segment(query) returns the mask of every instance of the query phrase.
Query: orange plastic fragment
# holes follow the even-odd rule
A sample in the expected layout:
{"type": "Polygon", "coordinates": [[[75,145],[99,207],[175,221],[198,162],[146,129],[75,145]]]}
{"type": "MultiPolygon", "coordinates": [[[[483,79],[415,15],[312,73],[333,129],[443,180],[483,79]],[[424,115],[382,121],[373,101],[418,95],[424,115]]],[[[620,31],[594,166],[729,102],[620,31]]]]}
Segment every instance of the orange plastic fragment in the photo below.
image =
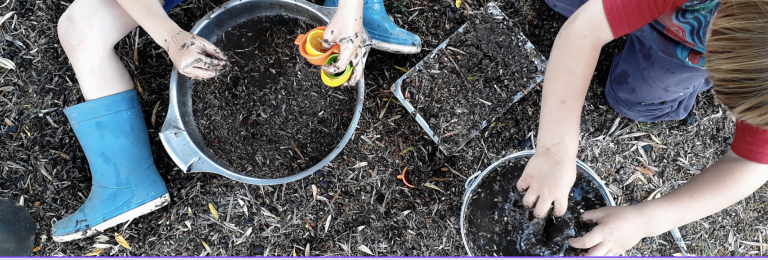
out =
{"type": "Polygon", "coordinates": [[[408,171],[408,167],[406,166],[403,171],[401,175],[397,175],[397,179],[401,179],[407,186],[411,188],[415,188],[415,186],[410,183],[409,182],[407,179],[406,174],[408,171]]]}

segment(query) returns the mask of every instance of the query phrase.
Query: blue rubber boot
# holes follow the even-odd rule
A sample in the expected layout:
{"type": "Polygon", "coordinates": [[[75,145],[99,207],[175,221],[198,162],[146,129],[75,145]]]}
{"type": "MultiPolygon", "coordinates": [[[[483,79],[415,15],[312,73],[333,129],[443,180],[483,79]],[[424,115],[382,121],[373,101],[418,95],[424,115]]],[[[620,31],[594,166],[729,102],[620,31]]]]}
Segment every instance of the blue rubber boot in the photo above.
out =
{"type": "MultiPolygon", "coordinates": [[[[363,9],[363,24],[373,41],[372,48],[388,52],[402,54],[414,54],[421,52],[421,39],[416,35],[401,28],[394,23],[389,16],[386,11],[382,0],[364,0],[365,2],[363,9]]],[[[324,6],[331,7],[338,7],[338,0],[325,0],[324,6]]]]}
{"type": "Polygon", "coordinates": [[[92,188],[87,200],[76,212],[58,221],[53,227],[53,240],[59,242],[65,242],[90,236],[122,223],[158,209],[168,204],[170,199],[167,188],[153,161],[147,129],[135,90],[130,90],[66,108],[65,112],[89,162],[92,178],[92,188]]]}

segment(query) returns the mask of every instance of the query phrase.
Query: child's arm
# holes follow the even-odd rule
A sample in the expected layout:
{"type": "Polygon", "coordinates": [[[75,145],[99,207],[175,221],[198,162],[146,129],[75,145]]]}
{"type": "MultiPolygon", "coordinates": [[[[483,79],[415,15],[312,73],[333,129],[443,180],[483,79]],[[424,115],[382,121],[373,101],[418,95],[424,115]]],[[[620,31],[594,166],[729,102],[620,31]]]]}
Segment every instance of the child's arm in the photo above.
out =
{"type": "Polygon", "coordinates": [[[366,60],[372,45],[372,41],[363,25],[363,0],[339,0],[338,7],[334,15],[325,30],[323,44],[325,48],[330,48],[335,44],[340,44],[340,53],[336,63],[322,66],[322,70],[332,74],[342,73],[350,62],[353,67],[353,71],[349,79],[342,85],[347,86],[354,86],[362,77],[366,60]]]}
{"type": "Polygon", "coordinates": [[[587,90],[595,68],[602,46],[613,39],[613,35],[604,12],[602,0],[590,0],[573,14],[559,31],[554,43],[545,75],[541,115],[538,133],[537,152],[530,161],[517,184],[518,189],[527,191],[522,203],[529,207],[536,205],[534,213],[536,217],[544,217],[554,201],[556,215],[562,215],[566,212],[568,193],[576,178],[576,169],[575,160],[578,148],[580,117],[587,90]]]}
{"type": "Polygon", "coordinates": [[[591,248],[588,255],[595,256],[612,256],[620,254],[634,246],[641,238],[658,235],[677,227],[689,223],[717,212],[733,204],[749,195],[763,185],[768,179],[768,165],[751,162],[729,151],[724,157],[679,188],[661,198],[630,206],[602,208],[584,213],[582,217],[583,221],[598,222],[598,226],[581,238],[574,238],[569,240],[570,245],[577,248],[591,248]]]}
{"type": "Polygon", "coordinates": [[[182,29],[167,16],[158,0],[116,0],[125,10],[153,39],[158,44],[165,49],[176,67],[182,74],[192,78],[209,78],[214,76],[221,72],[226,66],[226,58],[222,52],[212,44],[203,38],[190,33],[182,29]]]}

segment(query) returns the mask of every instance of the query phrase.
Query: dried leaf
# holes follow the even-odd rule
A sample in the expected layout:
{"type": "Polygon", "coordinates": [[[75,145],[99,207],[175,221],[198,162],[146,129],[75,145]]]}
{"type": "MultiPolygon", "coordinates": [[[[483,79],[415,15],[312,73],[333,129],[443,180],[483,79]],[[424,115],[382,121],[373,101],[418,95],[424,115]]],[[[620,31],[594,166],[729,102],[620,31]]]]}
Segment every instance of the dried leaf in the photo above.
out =
{"type": "Polygon", "coordinates": [[[201,241],[201,242],[205,248],[208,253],[211,254],[212,252],[209,246],[203,241],[201,241]]]}
{"type": "Polygon", "coordinates": [[[98,249],[94,251],[86,254],[83,255],[85,256],[94,256],[99,255],[102,251],[103,253],[104,249],[98,249]]]}
{"type": "Polygon", "coordinates": [[[739,242],[747,245],[756,246],[764,246],[762,247],[768,246],[768,243],[751,242],[747,241],[740,240],[739,242]]]}
{"type": "Polygon", "coordinates": [[[122,246],[127,249],[131,250],[131,248],[128,242],[120,234],[116,232],[115,235],[115,240],[122,246]]]}
{"type": "Polygon", "coordinates": [[[633,168],[642,173],[650,176],[654,176],[655,174],[656,173],[652,170],[648,168],[643,167],[633,166],[633,168]]]}
{"type": "Polygon", "coordinates": [[[636,132],[638,133],[635,133],[624,135],[617,138],[620,139],[636,137],[647,135],[647,133],[641,132],[636,132]]]}
{"type": "Polygon", "coordinates": [[[460,8],[462,3],[462,0],[456,0],[456,4],[455,2],[457,8],[460,8]]]}
{"type": "Polygon", "coordinates": [[[424,186],[434,189],[438,190],[442,192],[444,192],[443,190],[434,185],[430,183],[425,183],[424,186]]]}
{"type": "Polygon", "coordinates": [[[8,13],[1,18],[0,19],[0,25],[2,25],[4,21],[5,21],[11,17],[15,12],[16,11],[12,11],[8,13]]]}
{"type": "Polygon", "coordinates": [[[332,215],[329,215],[327,218],[325,225],[325,233],[329,232],[328,231],[329,226],[331,221],[332,215]]]}
{"type": "Polygon", "coordinates": [[[661,144],[660,140],[653,134],[650,134],[651,137],[656,143],[661,144]]]}
{"type": "Polygon", "coordinates": [[[160,101],[158,101],[154,107],[151,119],[152,126],[155,126],[156,124],[156,114],[159,107],[160,101]]]}
{"type": "Polygon", "coordinates": [[[100,235],[94,238],[95,241],[103,243],[109,241],[109,238],[108,237],[103,235],[100,235]]]}
{"type": "Polygon", "coordinates": [[[212,203],[209,203],[208,206],[210,211],[213,216],[214,219],[217,220],[219,219],[219,214],[216,209],[212,203]]]}
{"type": "Polygon", "coordinates": [[[33,252],[36,252],[40,250],[42,248],[39,246],[35,246],[37,247],[33,248],[33,252]]]}
{"type": "Polygon", "coordinates": [[[293,257],[297,256],[296,251],[294,246],[292,256],[295,256],[293,257]]]}
{"type": "MultiPolygon", "coordinates": [[[[16,124],[14,124],[7,118],[5,118],[4,121],[6,124],[6,125],[10,126],[14,126],[16,124]]],[[[1,87],[0,89],[2,89],[1,87]]]]}
{"type": "Polygon", "coordinates": [[[316,199],[317,197],[318,191],[317,187],[313,184],[311,187],[313,196],[313,199],[316,199]]]}
{"type": "Polygon", "coordinates": [[[243,208],[244,214],[245,214],[247,218],[249,214],[249,213],[248,209],[243,200],[238,198],[238,202],[241,206],[243,208]]]}
{"type": "Polygon", "coordinates": [[[352,169],[364,167],[368,165],[368,163],[366,162],[359,162],[361,163],[357,163],[355,166],[351,167],[352,169]]]}
{"type": "Polygon", "coordinates": [[[186,222],[185,220],[185,223],[190,231],[191,229],[191,223],[188,219],[186,222]]]}
{"type": "Polygon", "coordinates": [[[395,66],[394,66],[395,68],[402,71],[406,73],[408,72],[408,70],[401,67],[395,66]]]}
{"type": "Polygon", "coordinates": [[[16,68],[16,66],[14,62],[8,59],[0,57],[0,67],[7,68],[5,69],[15,70],[16,68]]]}
{"type": "Polygon", "coordinates": [[[308,243],[305,248],[305,252],[304,256],[306,257],[310,256],[310,244],[308,243]]]}
{"type": "Polygon", "coordinates": [[[412,146],[413,147],[409,147],[403,150],[400,154],[403,155],[410,151],[414,150],[416,148],[412,146]]]}
{"type": "Polygon", "coordinates": [[[622,186],[622,187],[627,185],[639,177],[640,177],[642,173],[640,171],[636,171],[633,175],[629,177],[629,178],[622,186]]]}
{"type": "Polygon", "coordinates": [[[359,250],[364,252],[370,255],[374,255],[372,251],[366,246],[365,245],[361,245],[357,247],[358,250],[359,248],[359,250]]]}

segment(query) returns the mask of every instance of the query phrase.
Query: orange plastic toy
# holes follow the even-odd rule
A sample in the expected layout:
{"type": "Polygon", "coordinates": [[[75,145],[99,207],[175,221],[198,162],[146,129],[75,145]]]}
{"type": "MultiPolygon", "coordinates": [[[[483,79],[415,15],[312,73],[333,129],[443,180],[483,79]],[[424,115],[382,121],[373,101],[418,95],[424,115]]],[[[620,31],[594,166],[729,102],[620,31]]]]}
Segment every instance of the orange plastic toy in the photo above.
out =
{"type": "Polygon", "coordinates": [[[340,47],[337,43],[330,49],[322,53],[317,49],[322,49],[322,45],[318,46],[317,42],[322,40],[323,33],[312,33],[316,31],[324,32],[326,26],[321,26],[307,32],[307,34],[300,34],[296,39],[294,43],[299,47],[300,54],[309,61],[312,65],[323,65],[328,59],[331,55],[340,53],[340,47]],[[307,48],[308,45],[315,48],[315,51],[308,51],[307,48]],[[310,53],[321,53],[320,55],[313,55],[310,53]],[[312,39],[308,39],[311,34],[314,38],[312,39]],[[318,35],[321,38],[317,39],[318,35]]]}
{"type": "Polygon", "coordinates": [[[406,186],[407,186],[411,188],[415,188],[415,186],[410,183],[407,179],[406,173],[408,172],[408,167],[406,166],[401,175],[396,175],[397,179],[402,179],[406,186]]]}

